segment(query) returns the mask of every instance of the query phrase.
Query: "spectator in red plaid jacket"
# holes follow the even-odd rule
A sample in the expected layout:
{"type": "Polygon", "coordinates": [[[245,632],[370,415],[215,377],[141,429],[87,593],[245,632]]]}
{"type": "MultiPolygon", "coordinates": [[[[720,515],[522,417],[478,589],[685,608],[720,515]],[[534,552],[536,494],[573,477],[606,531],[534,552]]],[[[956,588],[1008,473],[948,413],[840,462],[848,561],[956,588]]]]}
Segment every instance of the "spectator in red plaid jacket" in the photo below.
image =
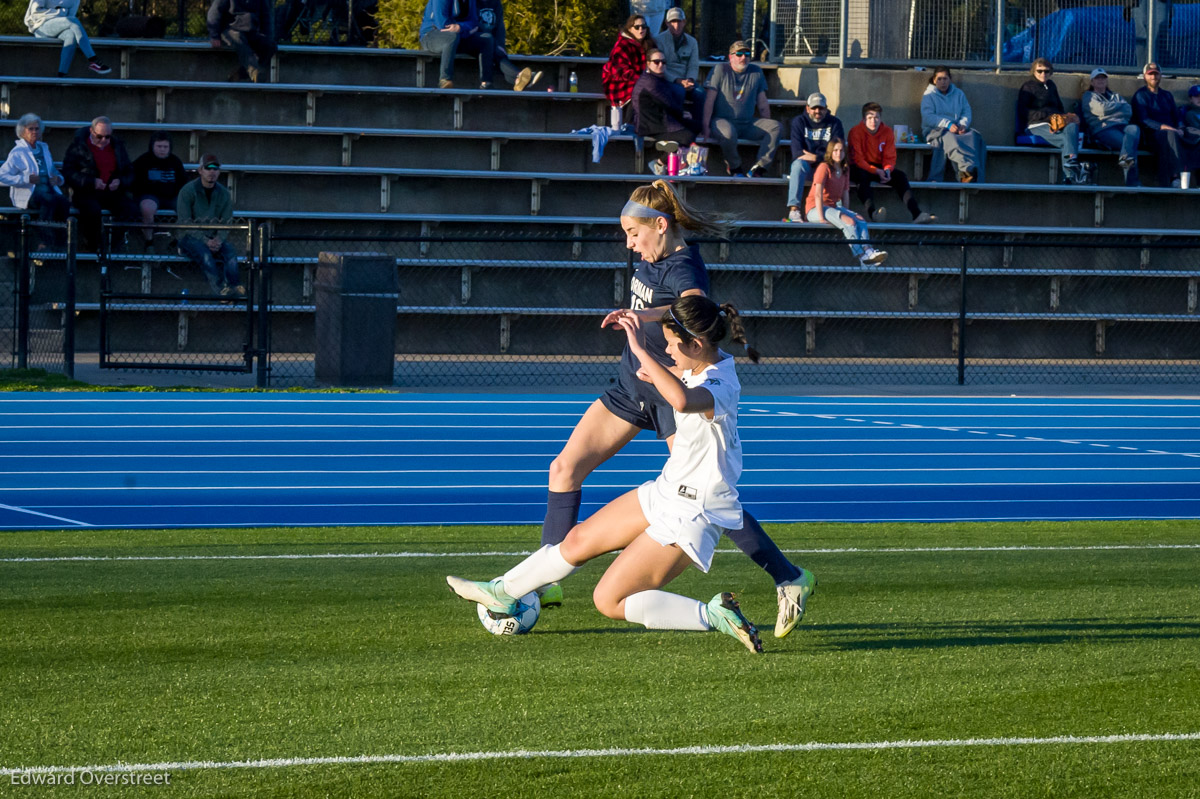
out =
{"type": "Polygon", "coordinates": [[[601,75],[607,97],[612,107],[612,128],[621,128],[622,108],[630,103],[633,93],[634,85],[646,69],[646,44],[652,42],[645,17],[638,15],[631,15],[622,27],[601,75]]]}

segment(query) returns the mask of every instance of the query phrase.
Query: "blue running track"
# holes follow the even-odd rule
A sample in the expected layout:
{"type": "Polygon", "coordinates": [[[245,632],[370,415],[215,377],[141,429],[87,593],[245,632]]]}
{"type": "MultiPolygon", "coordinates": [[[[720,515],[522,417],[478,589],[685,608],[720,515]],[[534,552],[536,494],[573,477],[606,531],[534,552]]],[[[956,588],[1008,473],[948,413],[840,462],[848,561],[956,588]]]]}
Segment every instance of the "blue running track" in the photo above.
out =
{"type": "MultiPolygon", "coordinates": [[[[0,394],[0,529],[111,527],[540,523],[544,511],[546,470],[593,396],[380,394],[335,395],[158,393],[0,394]]],[[[744,502],[764,521],[827,521],[1200,518],[1200,401],[1192,399],[771,397],[742,399],[741,426],[746,456],[741,489],[744,502]]],[[[665,445],[644,434],[587,480],[583,513],[658,473],[666,456],[665,445]]]]}

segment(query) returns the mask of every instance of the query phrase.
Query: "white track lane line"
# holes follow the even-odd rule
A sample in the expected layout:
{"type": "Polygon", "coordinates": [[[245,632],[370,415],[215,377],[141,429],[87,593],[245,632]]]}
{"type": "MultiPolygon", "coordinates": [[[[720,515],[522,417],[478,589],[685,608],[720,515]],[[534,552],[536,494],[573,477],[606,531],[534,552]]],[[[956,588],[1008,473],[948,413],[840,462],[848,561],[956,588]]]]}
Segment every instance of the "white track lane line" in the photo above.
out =
{"type": "Polygon", "coordinates": [[[91,527],[92,525],[88,523],[63,517],[45,513],[21,507],[4,504],[0,504],[0,510],[6,510],[21,513],[68,523],[78,525],[82,527],[91,527]]]}
{"type": "MultiPolygon", "coordinates": [[[[295,553],[248,555],[203,555],[18,557],[0,558],[0,563],[141,562],[148,561],[185,562],[190,561],[291,560],[329,560],[442,558],[511,557],[523,557],[531,554],[533,550],[510,551],[427,552],[415,551],[358,553],[295,553]]],[[[785,554],[884,554],[1028,552],[1147,551],[1170,550],[1200,550],[1200,543],[1190,544],[1100,545],[1004,545],[969,547],[859,548],[861,547],[781,549],[785,554]]],[[[729,555],[740,553],[737,549],[717,549],[716,554],[729,555]]]]}
{"type": "Polygon", "coordinates": [[[577,759],[646,756],[699,756],[782,752],[867,751],[942,748],[1120,744],[1200,741],[1200,732],[1181,733],[1153,733],[1081,736],[1077,735],[916,740],[786,743],[726,746],[705,745],[667,748],[616,748],[561,750],[522,750],[430,753],[413,755],[390,754],[346,756],[277,758],[234,761],[167,761],[155,763],[118,763],[88,766],[45,766],[0,768],[0,776],[61,774],[86,772],[119,773],[282,768],[306,766],[390,764],[503,760],[577,759]]]}

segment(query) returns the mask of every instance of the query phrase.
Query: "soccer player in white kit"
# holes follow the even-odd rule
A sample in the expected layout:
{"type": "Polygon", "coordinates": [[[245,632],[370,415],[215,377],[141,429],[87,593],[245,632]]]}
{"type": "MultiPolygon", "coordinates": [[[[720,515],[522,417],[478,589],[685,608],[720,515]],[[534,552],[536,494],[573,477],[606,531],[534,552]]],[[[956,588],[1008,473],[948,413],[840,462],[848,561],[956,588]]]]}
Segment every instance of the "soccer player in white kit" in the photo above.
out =
{"type": "MultiPolygon", "coordinates": [[[[729,332],[734,341],[745,344],[745,331],[733,305],[718,305],[703,295],[686,295],[675,301],[661,320],[669,354],[676,365],[674,372],[656,361],[643,347],[640,317],[631,310],[615,311],[607,321],[626,332],[630,349],[639,360],[638,378],[654,385],[673,408],[677,430],[670,455],[658,478],[618,497],[572,529],[560,545],[544,546],[500,577],[485,583],[450,576],[446,579],[456,594],[498,613],[514,613],[519,596],[566,577],[589,560],[606,553],[623,550],[602,576],[592,596],[598,611],[611,618],[628,620],[651,629],[718,630],[738,639],[751,653],[763,651],[757,631],[744,615],[732,593],[720,592],[708,603],[660,590],[691,565],[708,573],[718,539],[726,528],[742,526],[742,510],[736,486],[742,470],[742,448],[736,425],[740,387],[732,357],[717,347],[729,332]]],[[[753,361],[758,354],[747,347],[753,361]]]]}

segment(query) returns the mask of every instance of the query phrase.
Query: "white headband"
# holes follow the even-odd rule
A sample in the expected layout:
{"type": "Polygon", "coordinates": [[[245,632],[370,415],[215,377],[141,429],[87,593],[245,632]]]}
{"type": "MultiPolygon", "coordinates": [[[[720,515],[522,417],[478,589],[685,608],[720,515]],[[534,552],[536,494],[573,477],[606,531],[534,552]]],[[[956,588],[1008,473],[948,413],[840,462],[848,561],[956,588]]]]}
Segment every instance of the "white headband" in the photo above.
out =
{"type": "Polygon", "coordinates": [[[619,216],[627,216],[635,218],[663,218],[669,221],[675,220],[672,214],[662,212],[631,200],[626,203],[619,216]]]}

